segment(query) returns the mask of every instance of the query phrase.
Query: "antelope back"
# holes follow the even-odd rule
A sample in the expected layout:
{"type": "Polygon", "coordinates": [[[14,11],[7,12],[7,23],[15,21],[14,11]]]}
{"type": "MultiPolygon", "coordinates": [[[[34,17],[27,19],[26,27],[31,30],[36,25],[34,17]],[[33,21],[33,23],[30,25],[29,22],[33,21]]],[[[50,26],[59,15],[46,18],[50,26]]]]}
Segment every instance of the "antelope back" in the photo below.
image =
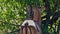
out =
{"type": "Polygon", "coordinates": [[[32,26],[22,26],[20,32],[20,34],[36,34],[36,31],[34,27],[32,26]]]}

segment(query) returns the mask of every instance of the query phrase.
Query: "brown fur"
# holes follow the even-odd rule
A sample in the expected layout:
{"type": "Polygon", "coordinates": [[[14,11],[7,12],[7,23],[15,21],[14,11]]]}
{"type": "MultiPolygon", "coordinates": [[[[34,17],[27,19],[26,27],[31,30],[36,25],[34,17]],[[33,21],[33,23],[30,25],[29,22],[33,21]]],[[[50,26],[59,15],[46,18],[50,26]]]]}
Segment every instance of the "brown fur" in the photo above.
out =
{"type": "MultiPolygon", "coordinates": [[[[34,14],[33,15],[33,20],[38,22],[39,25],[41,25],[41,20],[42,22],[41,17],[41,11],[46,9],[45,8],[44,6],[43,6],[39,8],[37,6],[33,6],[32,9],[34,14]]],[[[42,31],[40,26],[40,32],[39,30],[40,34],[42,34],[42,31]]]]}
{"type": "MultiPolygon", "coordinates": [[[[33,15],[32,20],[36,21],[41,23],[41,11],[46,9],[43,7],[39,9],[38,7],[32,7],[32,10],[34,14],[33,15]]],[[[20,34],[37,34],[36,29],[34,27],[30,26],[22,26],[20,32],[20,34]]],[[[38,34],[42,34],[41,27],[39,32],[41,32],[38,34]]]]}
{"type": "Polygon", "coordinates": [[[34,6],[32,8],[33,14],[34,12],[33,16],[33,20],[36,21],[40,22],[40,24],[42,20],[41,19],[41,11],[44,11],[45,9],[45,7],[43,6],[39,8],[40,7],[34,6]]]}
{"type": "Polygon", "coordinates": [[[36,34],[36,31],[34,27],[30,26],[22,26],[21,31],[20,29],[20,34],[36,34]]]}
{"type": "Polygon", "coordinates": [[[32,9],[34,13],[33,16],[33,20],[36,21],[41,21],[41,18],[39,10],[37,7],[33,7],[33,9],[32,9]]]}

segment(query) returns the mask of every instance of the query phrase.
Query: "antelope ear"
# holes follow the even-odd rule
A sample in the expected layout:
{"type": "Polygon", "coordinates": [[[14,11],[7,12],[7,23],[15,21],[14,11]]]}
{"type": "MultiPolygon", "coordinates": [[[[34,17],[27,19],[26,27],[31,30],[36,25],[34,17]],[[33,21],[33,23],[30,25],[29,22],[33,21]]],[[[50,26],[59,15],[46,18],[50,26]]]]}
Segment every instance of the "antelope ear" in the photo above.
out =
{"type": "Polygon", "coordinates": [[[41,12],[45,10],[45,7],[43,6],[37,9],[41,12]]]}
{"type": "Polygon", "coordinates": [[[45,10],[45,6],[42,6],[41,9],[44,10],[45,10]]]}

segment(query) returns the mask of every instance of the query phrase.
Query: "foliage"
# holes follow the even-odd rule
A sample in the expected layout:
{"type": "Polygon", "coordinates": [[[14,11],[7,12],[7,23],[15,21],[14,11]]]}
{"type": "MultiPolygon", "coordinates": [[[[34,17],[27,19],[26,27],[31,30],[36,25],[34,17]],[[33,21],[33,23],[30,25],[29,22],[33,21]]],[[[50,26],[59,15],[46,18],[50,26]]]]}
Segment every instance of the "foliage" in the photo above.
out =
{"type": "MultiPolygon", "coordinates": [[[[60,1],[59,3],[60,0],[29,0],[31,1],[27,0],[0,0],[0,34],[8,34],[10,32],[17,30],[20,26],[22,22],[26,19],[26,13],[27,9],[26,11],[26,6],[30,4],[33,5],[37,5],[41,7],[41,6],[45,6],[46,8],[46,10],[44,11],[42,11],[41,16],[42,14],[41,18],[42,16],[42,30],[43,34],[53,34],[58,33],[57,30],[58,32],[58,27],[60,19],[60,1]]],[[[13,32],[13,34],[17,34],[17,32],[13,32]]]]}

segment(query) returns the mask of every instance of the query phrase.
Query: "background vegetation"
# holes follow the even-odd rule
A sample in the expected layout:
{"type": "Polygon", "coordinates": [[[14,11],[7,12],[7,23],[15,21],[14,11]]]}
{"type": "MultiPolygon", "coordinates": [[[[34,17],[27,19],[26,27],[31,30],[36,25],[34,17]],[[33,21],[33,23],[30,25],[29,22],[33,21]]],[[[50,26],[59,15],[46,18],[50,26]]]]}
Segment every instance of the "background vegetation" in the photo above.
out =
{"type": "Polygon", "coordinates": [[[58,30],[60,26],[59,27],[60,19],[60,1],[59,3],[60,0],[29,0],[31,1],[27,0],[0,0],[0,34],[8,34],[11,32],[12,32],[14,33],[11,33],[12,34],[18,34],[18,32],[14,32],[13,31],[17,30],[17,28],[18,30],[21,24],[26,18],[26,6],[30,4],[33,5],[37,5],[41,7],[41,6],[45,6],[46,8],[46,10],[44,12],[43,10],[41,14],[42,22],[42,30],[43,34],[58,34],[58,31],[60,30],[58,30]]]}

